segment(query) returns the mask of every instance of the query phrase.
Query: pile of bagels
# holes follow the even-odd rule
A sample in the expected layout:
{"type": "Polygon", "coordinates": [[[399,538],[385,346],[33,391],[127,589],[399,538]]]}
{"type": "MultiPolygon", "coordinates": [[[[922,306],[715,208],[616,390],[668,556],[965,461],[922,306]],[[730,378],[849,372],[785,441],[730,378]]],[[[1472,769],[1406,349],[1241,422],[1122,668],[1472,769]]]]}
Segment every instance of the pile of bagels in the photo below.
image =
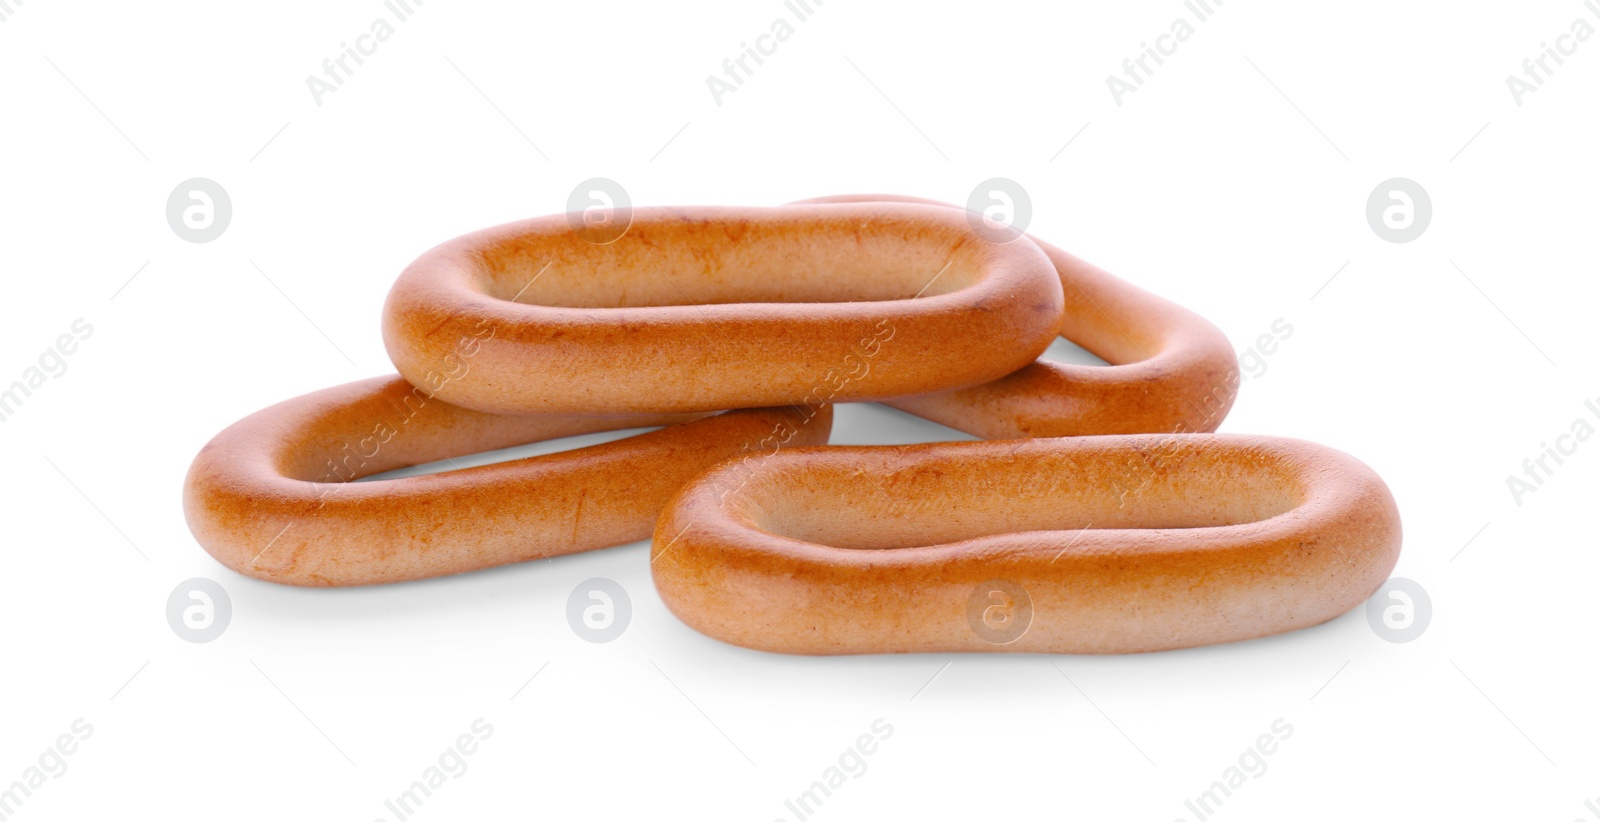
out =
{"type": "Polygon", "coordinates": [[[953,206],[897,196],[829,197],[776,207],[634,208],[626,224],[559,214],[481,230],[431,249],[400,274],[383,309],[383,341],[399,373],[317,391],[253,413],[218,434],[197,454],[184,483],[184,515],[198,543],[230,569],[263,580],[301,586],[351,586],[415,580],[614,546],[650,537],[653,580],[670,611],[699,632],[747,648],[805,654],[979,651],[1123,654],[1257,638],[1323,623],[1359,605],[1383,584],[1399,557],[1399,512],[1385,483],[1361,461],[1327,447],[1287,438],[1216,433],[1241,383],[1232,345],[1211,322],[1045,243],[953,206]],[[833,404],[876,401],[982,439],[906,446],[829,447],[833,404]],[[357,481],[386,471],[555,438],[640,427],[653,430],[575,450],[413,476],[357,481]],[[1086,367],[1038,359],[1062,335],[1110,364],[1086,367]]]}

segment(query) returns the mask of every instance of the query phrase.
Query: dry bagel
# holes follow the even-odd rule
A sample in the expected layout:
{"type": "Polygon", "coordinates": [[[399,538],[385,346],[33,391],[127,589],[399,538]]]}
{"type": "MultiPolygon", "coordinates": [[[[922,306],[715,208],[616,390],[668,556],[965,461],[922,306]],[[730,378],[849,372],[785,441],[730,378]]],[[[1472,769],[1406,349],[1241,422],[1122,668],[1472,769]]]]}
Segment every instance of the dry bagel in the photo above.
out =
{"type": "Polygon", "coordinates": [[[768,651],[809,654],[975,651],[1118,653],[1164,650],[1254,638],[1316,625],[1356,607],[1383,583],[1397,559],[1401,537],[1398,513],[1387,487],[1368,467],[1342,452],[1299,440],[1236,435],[1119,435],[882,447],[801,448],[729,462],[702,475],[678,493],[657,524],[652,553],[653,577],[663,600],[688,626],[722,641],[768,651]]]}
{"type": "Polygon", "coordinates": [[[243,419],[213,438],[195,458],[184,484],[184,510],[192,533],[205,549],[234,571],[271,581],[305,586],[344,586],[412,580],[622,544],[647,537],[662,506],[678,487],[708,466],[741,453],[771,451],[790,445],[826,443],[832,408],[739,410],[710,416],[644,415],[601,417],[491,415],[452,406],[393,376],[341,385],[280,403],[243,419]],[[583,433],[662,425],[663,429],[571,451],[415,477],[353,482],[363,476],[461,455],[583,433]]]}
{"type": "Polygon", "coordinates": [[[1031,243],[993,243],[978,235],[962,211],[920,204],[876,203],[743,208],[708,207],[635,209],[627,233],[607,244],[593,243],[560,214],[468,234],[428,251],[400,275],[385,304],[383,328],[387,350],[402,376],[453,404],[493,413],[665,413],[881,399],[975,386],[1014,372],[1041,354],[1060,329],[1063,291],[1047,256],[1031,243]],[[428,376],[463,338],[488,330],[474,359],[475,379],[431,385],[428,376]]]}
{"type": "MultiPolygon", "coordinates": [[[[1231,407],[1240,383],[1237,359],[1226,336],[1210,322],[1191,311],[1134,286],[1048,243],[1026,236],[1052,260],[1066,297],[1061,335],[1108,361],[1109,367],[1084,366],[1040,359],[996,381],[948,392],[884,401],[887,405],[987,439],[1134,433],[1202,433],[1215,431],[1231,407]]],[[[846,195],[799,201],[803,203],[909,202],[956,208],[936,201],[892,195],[846,195]]]]}

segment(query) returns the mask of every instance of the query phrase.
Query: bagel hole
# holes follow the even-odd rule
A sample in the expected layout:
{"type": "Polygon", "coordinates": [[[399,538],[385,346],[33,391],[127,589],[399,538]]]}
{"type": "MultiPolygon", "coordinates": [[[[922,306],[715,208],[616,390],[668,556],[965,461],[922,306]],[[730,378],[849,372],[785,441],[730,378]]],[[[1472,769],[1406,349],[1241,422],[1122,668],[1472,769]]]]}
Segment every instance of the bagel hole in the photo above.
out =
{"type": "Polygon", "coordinates": [[[401,479],[489,465],[585,448],[644,434],[662,429],[658,426],[622,429],[569,436],[478,452],[395,468],[356,478],[353,482],[364,482],[401,479]]]}
{"type": "Polygon", "coordinates": [[[950,240],[949,232],[934,232],[924,225],[895,226],[893,220],[874,223],[866,233],[860,220],[835,219],[838,225],[821,231],[809,220],[773,217],[691,221],[661,219],[637,221],[622,238],[601,246],[558,233],[506,240],[481,252],[480,284],[488,294],[499,299],[552,307],[592,309],[747,303],[825,303],[905,300],[954,292],[979,282],[987,249],[950,240]]]}
{"type": "Polygon", "coordinates": [[[1124,529],[1192,529],[1249,524],[1287,513],[1304,501],[1301,484],[1275,465],[1195,452],[1161,457],[1165,465],[1151,466],[1150,457],[1133,455],[1109,467],[1096,460],[1029,455],[999,469],[986,460],[959,460],[897,469],[879,465],[808,467],[804,477],[762,484],[739,512],[755,527],[779,536],[846,549],[877,550],[938,545],[1003,534],[1124,529]]]}
{"type": "Polygon", "coordinates": [[[599,445],[707,415],[695,414],[625,416],[499,415],[473,411],[449,404],[395,377],[379,384],[356,385],[350,389],[354,396],[331,400],[292,436],[284,437],[272,458],[283,476],[304,481],[333,483],[393,479],[439,473],[599,445]]]}
{"type": "Polygon", "coordinates": [[[1074,365],[1097,367],[1110,366],[1109,362],[1063,336],[1057,336],[1038,359],[1074,365]]]}

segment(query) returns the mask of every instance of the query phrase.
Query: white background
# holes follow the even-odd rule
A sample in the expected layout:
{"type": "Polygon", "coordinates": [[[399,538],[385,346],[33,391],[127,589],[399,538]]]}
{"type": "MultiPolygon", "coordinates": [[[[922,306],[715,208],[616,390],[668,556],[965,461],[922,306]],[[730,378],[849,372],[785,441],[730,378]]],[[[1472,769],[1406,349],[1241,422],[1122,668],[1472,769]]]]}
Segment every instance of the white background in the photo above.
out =
{"type": "MultiPolygon", "coordinates": [[[[1187,10],[1179,3],[930,5],[828,0],[720,107],[705,80],[788,10],[781,3],[507,4],[428,2],[319,107],[304,79],[387,11],[380,3],[11,3],[0,31],[0,270],[6,272],[0,384],[16,379],[79,317],[95,332],[0,429],[5,464],[1,787],[20,776],[80,716],[95,730],[15,818],[375,818],[481,716],[495,731],[416,817],[795,819],[786,807],[880,717],[895,730],[816,818],[1196,818],[1187,806],[1280,717],[1295,731],[1216,812],[1217,819],[1590,818],[1583,802],[1600,796],[1594,700],[1597,550],[1593,516],[1600,444],[1586,444],[1519,506],[1505,484],[1598,397],[1595,304],[1600,35],[1584,43],[1519,107],[1505,80],[1590,10],[1574,0],[1501,4],[1283,4],[1230,0],[1119,106],[1105,80],[1187,10]],[[961,202],[983,178],[1012,177],[1032,193],[1034,233],[1209,317],[1244,351],[1280,317],[1295,330],[1245,387],[1223,430],[1302,437],[1351,452],[1385,476],[1402,510],[1406,539],[1397,572],[1431,594],[1432,624],[1407,645],[1379,639],[1361,610],[1302,633],[1220,647],[1127,657],[963,656],[792,658],[727,647],[679,624],[654,594],[644,544],[422,583],[357,590],[302,590],[252,581],[220,567],[189,536],[179,507],[183,472],[204,441],[243,415],[296,394],[391,371],[379,338],[379,308],[393,276],[430,245],[479,227],[562,210],[574,184],[597,175],[621,181],[637,204],[772,204],[833,193],[890,192],[961,202]],[[627,634],[606,646],[579,640],[564,617],[567,594],[591,576],[618,580],[635,606],[627,634]],[[190,577],[214,578],[232,597],[233,623],[215,643],[190,645],[167,627],[167,594],[190,577]],[[232,196],[233,223],[214,243],[185,243],[167,225],[164,202],[180,180],[216,179],[232,196]],[[1433,221],[1417,241],[1391,245],[1367,226],[1364,203],[1380,180],[1413,178],[1432,195],[1433,221]]],[[[938,440],[952,432],[878,407],[841,407],[835,443],[938,440]]]]}

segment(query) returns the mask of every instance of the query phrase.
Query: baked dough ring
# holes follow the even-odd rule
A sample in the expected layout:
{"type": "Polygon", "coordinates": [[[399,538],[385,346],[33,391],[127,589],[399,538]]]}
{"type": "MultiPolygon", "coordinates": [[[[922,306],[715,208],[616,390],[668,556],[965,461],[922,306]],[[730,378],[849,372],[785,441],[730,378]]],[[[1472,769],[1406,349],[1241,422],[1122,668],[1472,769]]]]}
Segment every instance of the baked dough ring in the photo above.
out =
{"type": "Polygon", "coordinates": [[[494,413],[664,413],[877,399],[960,388],[995,380],[1037,358],[1059,331],[1063,292],[1046,255],[1030,243],[995,244],[980,237],[961,211],[924,205],[876,203],[749,208],[703,207],[634,209],[628,231],[609,245],[589,242],[560,214],[479,231],[435,247],[408,267],[393,286],[384,309],[383,330],[387,350],[400,373],[416,385],[429,386],[427,375],[467,336],[489,331],[474,359],[474,377],[437,386],[440,400],[494,413]],[[830,370],[853,375],[840,384],[824,384],[830,370]]]}
{"type": "Polygon", "coordinates": [[[1115,653],[1165,650],[1255,638],[1320,624],[1358,606],[1382,584],[1397,560],[1402,535],[1397,509],[1385,483],[1364,464],[1338,451],[1294,439],[1238,435],[1121,435],[876,447],[800,448],[713,468],[680,491],[663,514],[655,533],[651,564],[656,585],[668,608],[694,629],[726,642],[767,651],[808,654],[980,651],[1115,653]]]}
{"type": "MultiPolygon", "coordinates": [[[[1193,312],[1132,285],[1052,245],[1028,236],[1052,260],[1065,292],[1065,309],[1061,335],[1112,364],[1107,368],[1040,360],[995,381],[951,392],[883,401],[890,406],[986,439],[1134,433],[1204,433],[1216,430],[1231,407],[1240,384],[1237,358],[1228,339],[1216,326],[1193,312]]],[[[807,203],[909,202],[956,208],[936,201],[892,195],[845,195],[800,201],[807,203]]]]}
{"type": "Polygon", "coordinates": [[[451,406],[394,376],[341,385],[277,404],[229,426],[202,449],[185,478],[184,509],[191,531],[204,548],[232,570],[269,581],[306,586],[345,586],[419,579],[610,546],[646,538],[661,508],[677,488],[712,464],[747,451],[772,451],[788,445],[827,443],[832,408],[739,410],[699,419],[684,416],[530,417],[490,415],[451,406]],[[348,481],[392,469],[531,442],[592,432],[663,425],[664,429],[571,451],[415,477],[361,482],[348,481]]]}

